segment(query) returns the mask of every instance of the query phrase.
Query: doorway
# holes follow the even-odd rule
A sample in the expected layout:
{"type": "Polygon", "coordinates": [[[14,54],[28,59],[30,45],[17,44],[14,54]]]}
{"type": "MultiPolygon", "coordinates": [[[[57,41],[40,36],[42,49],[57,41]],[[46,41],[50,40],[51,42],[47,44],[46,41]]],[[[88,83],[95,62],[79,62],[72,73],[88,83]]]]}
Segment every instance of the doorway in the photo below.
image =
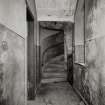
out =
{"type": "Polygon", "coordinates": [[[72,60],[71,56],[70,57],[69,59],[68,59],[68,55],[71,55],[72,55],[72,36],[71,29],[72,31],[72,26],[71,22],[68,26],[68,23],[64,22],[55,22],[43,21],[45,22],[40,22],[40,34],[41,50],[41,61],[42,65],[41,69],[42,67],[41,73],[42,71],[41,82],[42,84],[45,83],[59,82],[66,81],[70,80],[71,83],[72,79],[71,81],[72,78],[71,73],[73,72],[68,72],[72,70],[71,66],[72,66],[71,64],[72,60]],[[69,44],[69,53],[68,50],[68,45],[66,50],[65,48],[65,45],[68,44],[69,44]],[[69,37],[69,41],[67,40],[66,36],[69,37]],[[68,68],[67,65],[68,62],[68,65],[70,64],[70,65],[68,68]],[[64,52],[67,50],[67,53],[64,52]],[[67,62],[65,62],[65,58],[66,60],[67,62]],[[71,78],[67,78],[69,77],[71,76],[71,78]],[[67,58],[65,56],[66,54],[67,58]],[[69,61],[69,62],[67,61],[68,60],[70,60],[69,61]],[[67,41],[64,41],[65,40],[67,41]]]}

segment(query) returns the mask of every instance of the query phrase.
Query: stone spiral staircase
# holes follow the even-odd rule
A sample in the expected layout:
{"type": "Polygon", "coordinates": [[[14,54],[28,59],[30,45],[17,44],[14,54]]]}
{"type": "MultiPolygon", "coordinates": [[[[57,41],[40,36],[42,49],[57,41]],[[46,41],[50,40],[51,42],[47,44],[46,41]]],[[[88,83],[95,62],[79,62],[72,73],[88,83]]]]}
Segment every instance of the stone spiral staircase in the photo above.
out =
{"type": "Polygon", "coordinates": [[[57,56],[43,66],[42,75],[42,79],[41,83],[45,83],[60,82],[67,81],[67,74],[66,65],[64,63],[64,55],[63,54],[58,56],[57,56]]]}
{"type": "Polygon", "coordinates": [[[43,45],[45,45],[43,55],[43,60],[42,73],[42,77],[41,82],[42,84],[47,83],[45,84],[49,83],[62,82],[67,81],[67,69],[64,58],[64,34],[61,32],[57,33],[59,34],[53,35],[52,35],[46,38],[43,42],[44,42],[43,45]]]}

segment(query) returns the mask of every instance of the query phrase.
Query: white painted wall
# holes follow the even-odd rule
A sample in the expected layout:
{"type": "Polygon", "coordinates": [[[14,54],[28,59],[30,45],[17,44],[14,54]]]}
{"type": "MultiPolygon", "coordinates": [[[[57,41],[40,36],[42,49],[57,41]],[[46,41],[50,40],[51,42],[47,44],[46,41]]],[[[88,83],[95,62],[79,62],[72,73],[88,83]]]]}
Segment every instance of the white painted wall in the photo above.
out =
{"type": "MultiPolygon", "coordinates": [[[[25,38],[27,35],[27,30],[26,15],[26,1],[24,0],[0,0],[0,23],[4,25],[8,28],[20,35],[25,38]]],[[[27,0],[29,6],[32,12],[36,19],[35,5],[35,1],[33,0],[27,0]]]]}
{"type": "Polygon", "coordinates": [[[4,25],[10,29],[23,37],[25,37],[26,33],[26,7],[25,0],[0,0],[0,23],[4,25]]]}

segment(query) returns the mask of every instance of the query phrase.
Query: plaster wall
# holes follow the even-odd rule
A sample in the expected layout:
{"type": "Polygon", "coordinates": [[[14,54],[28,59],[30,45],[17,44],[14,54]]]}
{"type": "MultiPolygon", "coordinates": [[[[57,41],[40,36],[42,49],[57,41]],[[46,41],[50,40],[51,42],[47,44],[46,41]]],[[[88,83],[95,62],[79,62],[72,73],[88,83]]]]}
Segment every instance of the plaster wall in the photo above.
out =
{"type": "Polygon", "coordinates": [[[84,0],[79,0],[77,6],[78,4],[77,9],[75,15],[75,26],[74,31],[75,35],[74,36],[74,40],[73,38],[75,45],[74,43],[75,49],[75,59],[74,57],[75,61],[75,62],[82,63],[84,63],[84,0]]]}
{"type": "Polygon", "coordinates": [[[4,26],[0,24],[0,105],[25,105],[25,67],[25,55],[24,57],[25,49],[25,40],[17,34],[12,31],[4,26]]]}
{"type": "Polygon", "coordinates": [[[26,7],[25,0],[17,0],[19,1],[15,0],[0,0],[0,23],[6,26],[15,32],[23,37],[25,37],[27,32],[25,31],[27,31],[26,28],[26,7]]]}
{"type": "MultiPolygon", "coordinates": [[[[26,5],[26,1],[24,0],[0,0],[0,105],[24,105],[26,101],[26,75],[27,67],[26,69],[27,61],[27,51],[26,47],[27,37],[27,30],[26,5]],[[6,46],[4,44],[4,49],[2,46],[3,41],[4,42],[6,42],[6,46]],[[6,47],[6,51],[5,48],[5,46],[6,47]]],[[[31,11],[34,18],[34,26],[35,46],[36,44],[37,26],[37,19],[35,5],[35,1],[33,0],[28,0],[27,3],[27,4],[31,11]]],[[[36,60],[36,52],[37,47],[35,47],[36,49],[32,49],[36,51],[34,57],[36,60]]],[[[36,63],[35,66],[36,68],[36,63]]]]}
{"type": "MultiPolygon", "coordinates": [[[[26,1],[24,0],[17,0],[19,1],[15,0],[7,0],[9,1],[5,0],[0,0],[0,23],[4,25],[13,31],[25,38],[27,35],[27,30],[26,15],[26,1]]],[[[35,3],[35,1],[33,0],[27,0],[27,2],[31,10],[31,11],[35,17],[36,18],[35,3]]]]}
{"type": "Polygon", "coordinates": [[[105,1],[103,0],[88,0],[90,1],[85,1],[86,9],[85,11],[86,15],[85,21],[86,25],[85,33],[86,35],[86,62],[88,66],[89,71],[87,75],[89,76],[87,76],[89,80],[90,91],[91,95],[90,100],[91,101],[93,105],[105,105],[105,73],[105,45],[104,47],[105,39],[105,32],[104,28],[105,24],[105,12],[104,14],[105,6],[105,1]]]}
{"type": "Polygon", "coordinates": [[[75,83],[74,86],[83,96],[89,104],[90,105],[105,105],[105,58],[105,45],[104,47],[105,39],[105,28],[104,30],[105,24],[105,12],[104,14],[105,8],[105,1],[103,0],[85,0],[85,46],[86,58],[85,66],[79,65],[80,64],[75,64],[74,71],[74,79],[75,83]]]}

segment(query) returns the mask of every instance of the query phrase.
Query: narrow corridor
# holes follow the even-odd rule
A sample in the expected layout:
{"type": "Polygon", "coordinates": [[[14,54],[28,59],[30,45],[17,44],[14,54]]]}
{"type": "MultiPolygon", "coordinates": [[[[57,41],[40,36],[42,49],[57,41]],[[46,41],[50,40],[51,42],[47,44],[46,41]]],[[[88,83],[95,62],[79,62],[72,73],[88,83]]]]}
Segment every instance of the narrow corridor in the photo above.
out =
{"type": "Polygon", "coordinates": [[[0,105],[105,105],[105,27],[105,0],[0,0],[0,105]]]}
{"type": "MultiPolygon", "coordinates": [[[[66,36],[69,35],[71,38],[72,36],[71,34],[71,36],[67,33],[71,32],[72,28],[71,29],[72,25],[73,24],[69,23],[69,26],[66,22],[64,27],[64,23],[56,22],[43,22],[43,25],[42,22],[40,24],[40,36],[41,50],[42,64],[43,64],[41,68],[41,76],[40,84],[37,90],[35,100],[31,101],[32,100],[29,100],[27,105],[84,105],[80,98],[77,95],[73,89],[69,82],[71,81],[72,73],[72,58],[68,58],[71,59],[71,62],[69,62],[69,69],[67,66],[65,55],[65,45],[64,47],[65,42],[64,41],[66,36]],[[55,31],[55,27],[61,31],[55,31]],[[63,27],[58,27],[58,26],[62,26],[63,27]],[[67,27],[69,27],[69,31],[68,29],[67,27]],[[45,28],[46,26],[47,28],[47,29],[45,28]],[[51,27],[51,29],[48,28],[51,27]],[[62,29],[63,31],[60,30],[62,29]],[[52,26],[53,25],[55,26],[52,26]],[[42,27],[43,26],[43,29],[42,27]]],[[[70,48],[69,55],[72,55],[72,38],[70,41],[71,50],[70,48]]]]}
{"type": "Polygon", "coordinates": [[[81,101],[73,90],[71,86],[70,86],[68,82],[58,82],[60,83],[56,83],[44,84],[40,87],[37,94],[36,99],[35,101],[29,101],[27,105],[84,105],[82,101],[81,101]]]}

